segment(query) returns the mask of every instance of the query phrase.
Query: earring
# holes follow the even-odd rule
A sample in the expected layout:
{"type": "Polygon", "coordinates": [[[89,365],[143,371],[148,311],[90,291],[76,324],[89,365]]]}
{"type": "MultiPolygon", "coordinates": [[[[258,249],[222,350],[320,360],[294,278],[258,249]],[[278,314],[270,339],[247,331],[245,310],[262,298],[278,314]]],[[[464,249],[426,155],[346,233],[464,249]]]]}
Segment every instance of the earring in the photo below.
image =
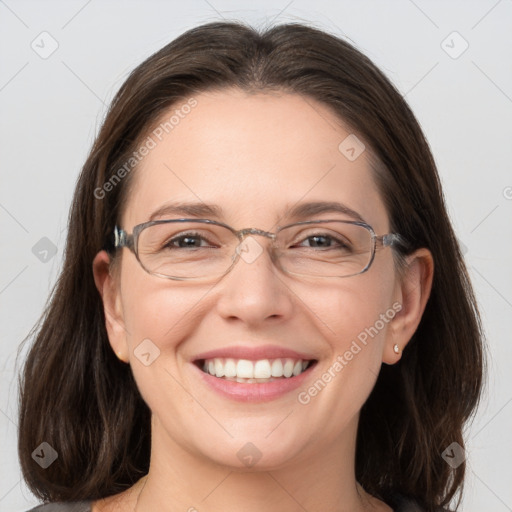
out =
{"type": "Polygon", "coordinates": [[[117,353],[118,360],[119,358],[122,362],[126,362],[122,357],[122,353],[123,352],[119,351],[117,353]]]}
{"type": "Polygon", "coordinates": [[[399,354],[400,350],[399,346],[397,345],[399,344],[395,344],[393,348],[394,352],[397,354],[399,354]]]}

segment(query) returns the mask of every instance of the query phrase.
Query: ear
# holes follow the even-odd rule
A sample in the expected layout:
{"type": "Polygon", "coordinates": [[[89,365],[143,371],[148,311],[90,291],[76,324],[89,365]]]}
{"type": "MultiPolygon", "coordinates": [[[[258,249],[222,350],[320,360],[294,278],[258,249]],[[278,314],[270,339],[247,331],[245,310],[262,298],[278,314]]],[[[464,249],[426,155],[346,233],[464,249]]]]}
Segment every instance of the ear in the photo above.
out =
{"type": "Polygon", "coordinates": [[[401,357],[402,352],[412,337],[418,327],[430,295],[433,280],[434,264],[431,252],[424,247],[406,257],[406,264],[403,275],[397,284],[395,296],[398,311],[390,323],[383,355],[383,362],[387,364],[395,364],[401,357]],[[398,353],[394,350],[398,344],[398,353]]]}
{"type": "Polygon", "coordinates": [[[93,272],[95,284],[102,298],[106,322],[106,328],[110,344],[117,356],[120,360],[127,363],[129,359],[128,345],[121,301],[120,296],[118,279],[112,269],[110,263],[110,258],[106,251],[102,250],[95,257],[93,261],[93,272]]]}

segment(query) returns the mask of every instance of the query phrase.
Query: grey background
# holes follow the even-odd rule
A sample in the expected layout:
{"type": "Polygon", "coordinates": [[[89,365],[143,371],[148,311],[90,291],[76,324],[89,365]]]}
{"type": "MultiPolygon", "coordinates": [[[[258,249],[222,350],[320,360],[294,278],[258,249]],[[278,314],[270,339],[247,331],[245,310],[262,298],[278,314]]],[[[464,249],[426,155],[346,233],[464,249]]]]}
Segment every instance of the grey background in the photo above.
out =
{"type": "Polygon", "coordinates": [[[283,0],[261,2],[213,0],[183,2],[145,1],[26,1],[0,0],[0,223],[1,229],[0,310],[1,347],[0,360],[0,510],[24,511],[37,503],[21,480],[17,456],[17,384],[16,349],[39,316],[60,268],[66,232],[66,221],[75,180],[105,113],[106,107],[130,70],[163,45],[193,26],[219,19],[241,19],[256,25],[300,20],[350,39],[390,77],[409,102],[429,139],[442,179],[447,203],[457,235],[466,248],[466,258],[483,315],[489,346],[489,386],[473,425],[467,431],[468,476],[463,511],[512,511],[511,460],[512,390],[512,265],[512,172],[511,120],[512,116],[512,0],[450,1],[403,0],[383,1],[283,0]],[[58,48],[50,55],[46,54],[58,43],[58,48]]]}

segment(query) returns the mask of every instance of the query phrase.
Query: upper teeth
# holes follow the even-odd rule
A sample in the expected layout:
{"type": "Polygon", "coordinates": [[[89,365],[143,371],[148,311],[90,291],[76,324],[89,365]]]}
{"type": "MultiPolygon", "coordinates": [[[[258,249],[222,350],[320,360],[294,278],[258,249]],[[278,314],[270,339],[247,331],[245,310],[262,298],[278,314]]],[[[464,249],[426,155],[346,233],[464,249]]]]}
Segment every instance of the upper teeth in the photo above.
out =
{"type": "Polygon", "coordinates": [[[252,379],[263,379],[273,377],[289,377],[298,375],[304,371],[310,361],[300,359],[296,360],[288,358],[284,359],[265,359],[256,361],[241,359],[237,360],[230,358],[215,358],[204,361],[203,366],[204,371],[216,377],[234,377],[252,379]]]}

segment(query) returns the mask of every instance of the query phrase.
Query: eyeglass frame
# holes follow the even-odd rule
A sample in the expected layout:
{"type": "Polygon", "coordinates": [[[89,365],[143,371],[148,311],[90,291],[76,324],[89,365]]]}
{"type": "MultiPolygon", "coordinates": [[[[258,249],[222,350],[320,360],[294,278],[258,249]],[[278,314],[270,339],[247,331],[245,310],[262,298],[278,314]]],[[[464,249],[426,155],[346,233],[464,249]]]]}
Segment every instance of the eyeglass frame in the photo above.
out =
{"type": "MultiPolygon", "coordinates": [[[[359,273],[342,276],[314,276],[318,277],[335,277],[340,278],[351,277],[367,272],[374,260],[377,250],[377,244],[382,248],[391,247],[400,245],[406,248],[407,242],[403,236],[397,233],[389,233],[377,236],[372,226],[365,222],[350,220],[333,219],[323,220],[309,220],[296,222],[279,227],[275,232],[270,232],[256,228],[245,228],[238,230],[224,223],[209,219],[182,218],[178,219],[163,219],[148,221],[134,226],[131,235],[116,225],[113,232],[114,239],[112,248],[115,250],[124,248],[128,248],[135,256],[140,265],[148,274],[162,278],[181,281],[195,279],[199,277],[185,277],[169,276],[150,271],[144,266],[139,257],[138,250],[138,239],[142,231],[150,226],[169,223],[192,222],[216,225],[226,228],[236,236],[241,243],[247,235],[256,235],[265,236],[275,242],[278,233],[284,229],[299,225],[318,224],[332,222],[337,222],[361,226],[368,230],[371,236],[371,257],[368,263],[359,273]]],[[[223,277],[231,271],[238,259],[233,254],[232,263],[224,273],[219,275],[219,278],[223,277]]],[[[279,265],[281,270],[287,274],[294,275],[302,275],[312,277],[307,274],[299,274],[287,271],[279,265]]],[[[272,260],[274,246],[270,248],[272,260]]]]}

